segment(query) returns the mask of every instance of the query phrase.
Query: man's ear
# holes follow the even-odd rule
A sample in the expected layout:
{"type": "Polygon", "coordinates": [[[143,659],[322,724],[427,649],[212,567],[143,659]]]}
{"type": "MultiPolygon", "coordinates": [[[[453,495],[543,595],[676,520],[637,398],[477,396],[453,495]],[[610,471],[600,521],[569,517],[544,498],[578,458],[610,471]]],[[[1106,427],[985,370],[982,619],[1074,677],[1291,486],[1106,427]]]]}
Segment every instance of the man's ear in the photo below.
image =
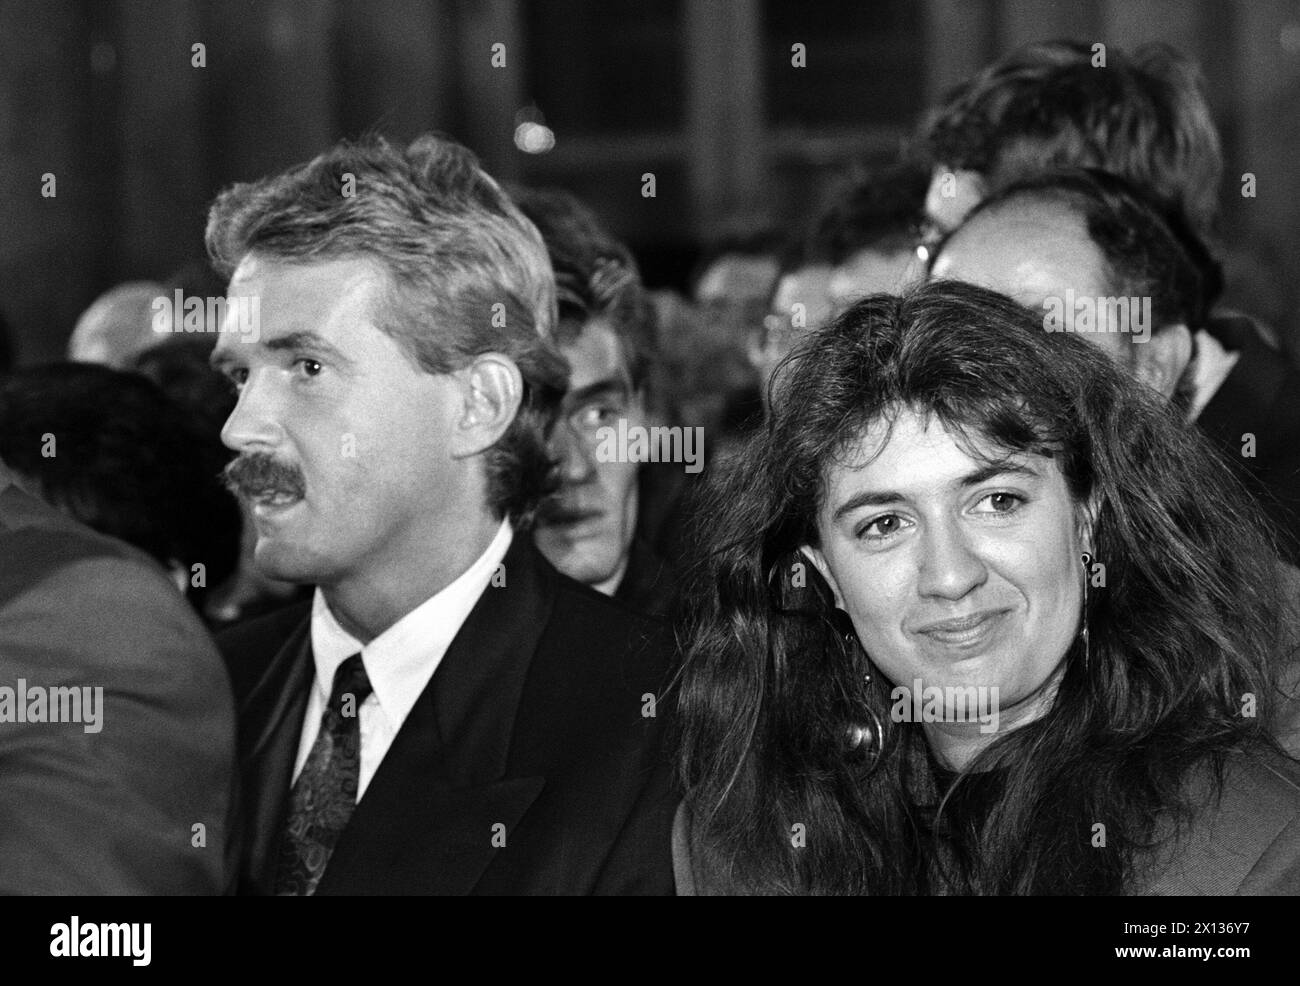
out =
{"type": "Polygon", "coordinates": [[[452,431],[452,455],[459,458],[479,454],[495,444],[513,421],[520,407],[523,391],[522,375],[513,360],[499,353],[491,352],[477,355],[468,366],[454,373],[462,392],[462,411],[452,431]]]}
{"type": "Polygon", "coordinates": [[[1135,372],[1138,379],[1167,398],[1171,398],[1191,359],[1193,350],[1193,335],[1186,325],[1180,323],[1166,326],[1153,333],[1146,343],[1133,343],[1138,347],[1135,362],[1135,372]]]}
{"type": "Polygon", "coordinates": [[[846,610],[843,597],[821,550],[809,545],[804,545],[799,549],[800,553],[809,559],[832,590],[835,605],[838,609],[846,610]]]}

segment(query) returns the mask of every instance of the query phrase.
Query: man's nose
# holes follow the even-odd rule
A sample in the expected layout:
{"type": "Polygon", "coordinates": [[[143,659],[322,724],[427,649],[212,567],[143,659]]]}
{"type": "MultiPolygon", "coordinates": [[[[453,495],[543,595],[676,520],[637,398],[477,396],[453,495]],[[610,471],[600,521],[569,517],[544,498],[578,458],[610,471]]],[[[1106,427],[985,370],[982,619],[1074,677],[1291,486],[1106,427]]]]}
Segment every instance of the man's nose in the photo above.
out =
{"type": "Polygon", "coordinates": [[[221,430],[221,439],[228,448],[240,452],[274,448],[283,440],[284,433],[279,421],[279,408],[269,381],[264,373],[251,372],[241,390],[237,404],[221,430]]]}
{"type": "Polygon", "coordinates": [[[585,482],[592,478],[595,473],[594,451],[586,437],[567,421],[562,421],[555,430],[553,449],[559,460],[561,481],[567,484],[577,484],[585,482]]]}

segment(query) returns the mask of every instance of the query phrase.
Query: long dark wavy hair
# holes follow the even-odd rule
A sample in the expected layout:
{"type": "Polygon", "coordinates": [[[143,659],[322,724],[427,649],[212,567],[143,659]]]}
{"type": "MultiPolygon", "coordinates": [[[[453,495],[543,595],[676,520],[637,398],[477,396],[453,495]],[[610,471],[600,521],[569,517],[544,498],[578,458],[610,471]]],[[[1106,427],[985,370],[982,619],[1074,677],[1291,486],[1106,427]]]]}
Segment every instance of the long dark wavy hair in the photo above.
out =
{"type": "Polygon", "coordinates": [[[709,495],[701,511],[701,560],[689,577],[686,658],[680,683],[680,755],[694,867],[705,883],[737,893],[1120,893],[1162,842],[1201,807],[1187,797],[1195,774],[1217,791],[1229,753],[1271,743],[1272,668],[1282,641],[1274,550],[1248,495],[1208,443],[1179,422],[1163,401],[1114,365],[1101,349],[1075,335],[1046,333],[1035,313],[982,288],[940,280],[902,296],[871,296],[804,340],[774,374],[771,417],[709,495]],[[944,791],[937,791],[919,725],[889,721],[890,685],[872,666],[823,580],[797,549],[819,543],[815,520],[825,493],[827,468],[875,423],[905,408],[933,417],[973,449],[1050,456],[1061,469],[1076,507],[1093,506],[1092,547],[1106,571],[1106,587],[1090,590],[1087,617],[1091,640],[1086,669],[1076,635],[1051,709],[1036,721],[1001,735],[960,774],[947,800],[976,775],[998,778],[992,804],[968,825],[944,825],[944,791]],[[846,727],[871,722],[870,709],[884,724],[877,753],[868,757],[846,741],[846,727]],[[1096,847],[1096,823],[1105,825],[1105,849],[1096,847]]]}

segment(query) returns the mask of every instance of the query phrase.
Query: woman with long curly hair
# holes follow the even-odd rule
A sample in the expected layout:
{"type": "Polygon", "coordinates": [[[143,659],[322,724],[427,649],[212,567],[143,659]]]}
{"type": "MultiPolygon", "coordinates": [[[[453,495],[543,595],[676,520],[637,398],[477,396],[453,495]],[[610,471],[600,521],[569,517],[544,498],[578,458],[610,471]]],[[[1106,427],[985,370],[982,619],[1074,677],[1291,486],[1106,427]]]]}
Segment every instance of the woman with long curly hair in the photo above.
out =
{"type": "Polygon", "coordinates": [[[1073,334],[1047,333],[1034,313],[984,288],[938,281],[899,297],[869,297],[805,340],[776,373],[770,420],[702,510],[704,555],[685,596],[692,606],[680,696],[681,767],[687,792],[673,840],[679,891],[688,893],[1077,894],[1300,892],[1300,769],[1270,738],[1276,656],[1288,638],[1271,545],[1249,496],[1205,443],[1100,350],[1073,334]]]}

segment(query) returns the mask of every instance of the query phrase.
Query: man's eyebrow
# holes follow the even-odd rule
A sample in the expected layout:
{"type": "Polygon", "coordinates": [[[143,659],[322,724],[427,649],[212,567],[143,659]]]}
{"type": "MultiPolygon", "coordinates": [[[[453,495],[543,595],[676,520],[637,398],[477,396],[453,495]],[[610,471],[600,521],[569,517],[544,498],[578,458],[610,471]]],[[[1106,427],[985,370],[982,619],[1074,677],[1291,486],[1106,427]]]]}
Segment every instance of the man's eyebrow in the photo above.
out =
{"type": "Polygon", "coordinates": [[[262,345],[269,350],[276,351],[309,349],[314,350],[336,361],[349,364],[352,362],[335,346],[318,333],[308,330],[303,330],[283,334],[263,341],[262,345]]]}
{"type": "Polygon", "coordinates": [[[571,391],[567,394],[565,399],[566,403],[578,403],[609,394],[614,394],[625,397],[631,394],[631,387],[626,381],[618,378],[610,378],[597,381],[571,391]]]}
{"type": "MultiPolygon", "coordinates": [[[[1009,461],[989,463],[960,478],[956,484],[963,488],[967,488],[979,485],[999,476],[1009,475],[1041,480],[1041,474],[1030,465],[1009,461]]],[[[901,493],[894,491],[882,491],[864,490],[852,496],[837,508],[832,519],[837,521],[847,514],[864,506],[882,506],[902,501],[907,498],[901,493]]]]}
{"type": "MultiPolygon", "coordinates": [[[[312,350],[338,364],[350,366],[354,363],[335,346],[318,333],[308,330],[303,330],[285,334],[253,344],[272,351],[312,350]]],[[[209,365],[218,372],[224,371],[230,364],[240,362],[231,348],[222,349],[219,345],[209,357],[209,365]]]]}

